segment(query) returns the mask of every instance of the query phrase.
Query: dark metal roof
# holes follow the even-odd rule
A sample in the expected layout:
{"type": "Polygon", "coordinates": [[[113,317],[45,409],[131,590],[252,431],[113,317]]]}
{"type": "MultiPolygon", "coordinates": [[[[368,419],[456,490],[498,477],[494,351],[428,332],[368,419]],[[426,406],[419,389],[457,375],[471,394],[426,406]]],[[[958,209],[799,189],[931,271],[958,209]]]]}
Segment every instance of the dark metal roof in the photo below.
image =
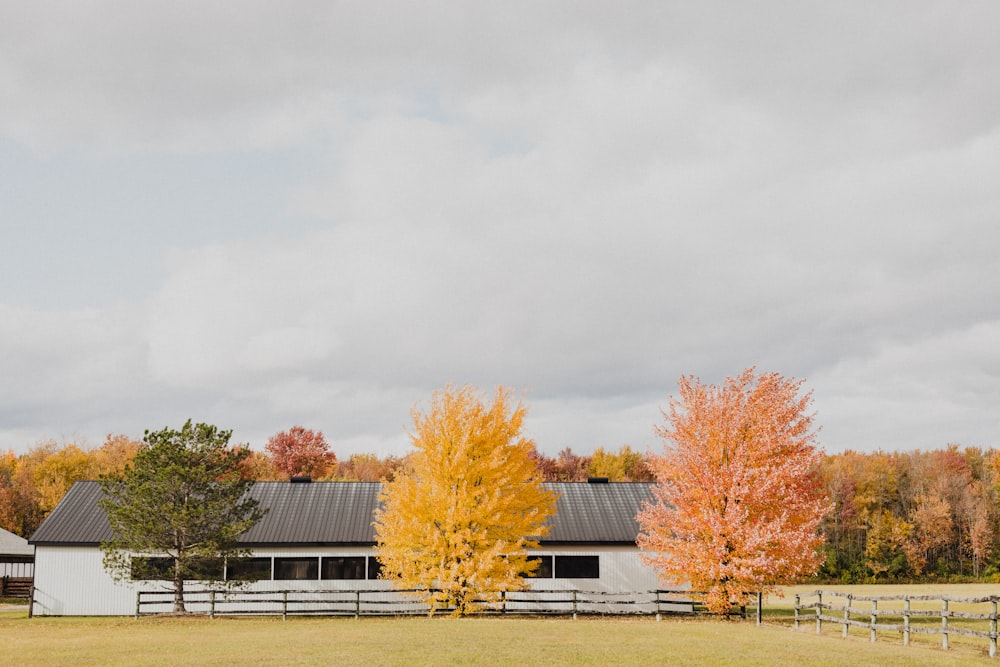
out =
{"type": "MultiPolygon", "coordinates": [[[[257,482],[251,488],[250,494],[269,510],[261,521],[241,536],[240,542],[247,546],[276,546],[369,545],[374,543],[373,512],[377,507],[381,484],[361,482],[319,482],[304,484],[281,482],[257,482]]],[[[550,519],[550,533],[541,540],[543,544],[564,543],[621,544],[634,542],[639,531],[635,517],[643,501],[651,497],[651,483],[546,483],[546,487],[559,494],[556,515],[550,519]]],[[[104,512],[96,505],[102,494],[98,482],[89,481],[76,483],[29,540],[34,545],[96,545],[113,537],[104,512]]]]}
{"type": "Polygon", "coordinates": [[[251,495],[269,510],[263,519],[240,537],[240,542],[248,545],[289,544],[302,545],[347,544],[372,544],[375,540],[372,515],[377,506],[382,484],[367,482],[290,483],[280,482],[258,482],[252,487],[251,495]]]}
{"type": "Polygon", "coordinates": [[[113,535],[104,512],[97,505],[97,501],[103,496],[98,482],[84,481],[75,483],[29,540],[30,544],[58,544],[63,545],[96,544],[111,539],[113,535]]]}
{"type": "Polygon", "coordinates": [[[643,502],[652,498],[651,483],[581,483],[565,482],[561,483],[547,483],[546,487],[559,493],[556,512],[549,522],[551,532],[540,541],[544,543],[635,543],[639,530],[636,516],[643,502]]]}

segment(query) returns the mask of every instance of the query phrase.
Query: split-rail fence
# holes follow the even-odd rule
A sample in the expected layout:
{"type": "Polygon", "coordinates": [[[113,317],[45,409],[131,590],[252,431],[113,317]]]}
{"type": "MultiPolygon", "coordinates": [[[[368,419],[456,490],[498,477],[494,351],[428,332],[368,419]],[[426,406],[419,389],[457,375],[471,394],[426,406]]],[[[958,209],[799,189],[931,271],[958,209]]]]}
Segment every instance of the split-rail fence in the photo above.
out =
{"type": "Polygon", "coordinates": [[[997,654],[998,606],[1000,596],[964,597],[941,595],[889,595],[871,596],[832,591],[817,590],[813,592],[795,595],[794,626],[797,631],[802,623],[815,623],[816,634],[822,633],[822,623],[827,622],[841,625],[842,636],[846,638],[850,627],[868,629],[870,642],[875,642],[878,632],[901,632],[903,645],[909,645],[912,634],[940,634],[943,649],[949,649],[951,634],[989,639],[989,655],[994,658],[997,654]],[[960,627],[950,622],[953,618],[965,621],[981,622],[980,629],[968,626],[976,623],[964,623],[960,627]],[[937,608],[914,608],[914,602],[920,607],[932,606],[937,608]],[[961,605],[964,609],[955,609],[952,605],[961,605]]]}
{"type": "MultiPolygon", "coordinates": [[[[279,615],[283,618],[294,615],[333,616],[396,616],[429,614],[431,609],[415,591],[387,590],[268,590],[185,590],[184,601],[188,612],[204,614],[211,617],[229,615],[279,615]]],[[[642,615],[655,615],[658,621],[665,614],[694,614],[707,612],[695,593],[689,590],[671,589],[627,593],[566,590],[529,590],[503,592],[498,602],[491,603],[483,602],[479,614],[500,615],[534,615],[561,616],[629,614],[642,615]]],[[[138,590],[136,594],[135,616],[169,613],[173,605],[173,591],[161,590],[138,590]]],[[[758,594],[756,609],[757,624],[761,623],[761,606],[758,594]]],[[[453,609],[436,608],[435,613],[449,614],[453,609]]]]}

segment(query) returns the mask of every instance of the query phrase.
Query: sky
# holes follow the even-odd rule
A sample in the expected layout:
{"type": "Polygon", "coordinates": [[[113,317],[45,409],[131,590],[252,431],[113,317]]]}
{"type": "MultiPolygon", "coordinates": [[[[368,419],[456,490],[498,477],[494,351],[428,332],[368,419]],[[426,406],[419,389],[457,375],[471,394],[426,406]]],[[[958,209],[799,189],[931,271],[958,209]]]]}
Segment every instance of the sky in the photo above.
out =
{"type": "Polygon", "coordinates": [[[434,391],[450,384],[511,388],[529,408],[524,430],[543,452],[662,448],[653,430],[683,374],[716,384],[750,366],[800,379],[812,394],[819,442],[829,452],[1000,445],[1000,5],[992,0],[959,2],[458,2],[0,2],[0,450],[23,452],[42,440],[99,445],[106,435],[180,426],[188,418],[234,429],[233,439],[262,449],[269,436],[296,425],[324,431],[336,454],[408,452],[413,409],[425,410],[434,391]]]}

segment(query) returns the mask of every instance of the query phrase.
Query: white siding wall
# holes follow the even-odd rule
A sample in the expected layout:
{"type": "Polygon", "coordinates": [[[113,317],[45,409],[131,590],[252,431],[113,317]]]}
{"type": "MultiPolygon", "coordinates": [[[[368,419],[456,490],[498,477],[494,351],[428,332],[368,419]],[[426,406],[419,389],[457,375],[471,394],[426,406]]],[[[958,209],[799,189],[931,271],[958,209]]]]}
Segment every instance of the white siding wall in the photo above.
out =
{"type": "Polygon", "coordinates": [[[641,592],[657,590],[658,585],[655,570],[643,564],[637,547],[623,546],[598,547],[594,546],[566,547],[555,549],[540,548],[532,555],[569,555],[573,556],[596,555],[600,557],[600,579],[590,579],[534,578],[530,580],[532,589],[569,590],[604,592],[641,592]]]}
{"type": "Polygon", "coordinates": [[[58,547],[37,545],[35,553],[35,591],[33,615],[128,615],[135,612],[135,593],[131,582],[116,584],[103,567],[101,551],[96,547],[58,547]]]}
{"type": "MultiPolygon", "coordinates": [[[[115,582],[103,568],[100,550],[96,547],[65,547],[37,546],[36,550],[34,615],[132,615],[135,611],[137,583],[143,591],[171,589],[168,582],[115,582]]],[[[608,592],[643,592],[655,590],[658,586],[655,571],[642,563],[636,547],[617,546],[613,547],[568,547],[536,550],[538,555],[598,555],[600,559],[600,579],[531,579],[528,587],[540,590],[570,590],[608,592]]],[[[390,589],[389,582],[377,580],[271,580],[255,582],[242,589],[253,591],[274,591],[291,589],[305,591],[390,589]]],[[[258,557],[333,556],[373,556],[373,549],[369,547],[325,548],[258,549],[252,554],[258,557]]],[[[191,589],[196,590],[199,586],[192,581],[191,589]]]]}

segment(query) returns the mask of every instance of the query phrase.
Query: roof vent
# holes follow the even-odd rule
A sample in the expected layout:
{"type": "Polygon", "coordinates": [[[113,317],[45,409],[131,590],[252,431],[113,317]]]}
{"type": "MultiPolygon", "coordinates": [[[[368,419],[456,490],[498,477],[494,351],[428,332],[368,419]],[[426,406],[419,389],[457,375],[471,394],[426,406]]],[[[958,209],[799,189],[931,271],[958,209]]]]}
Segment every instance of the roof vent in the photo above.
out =
{"type": "Polygon", "coordinates": [[[608,484],[610,481],[608,477],[588,477],[587,482],[590,484],[608,484]]]}
{"type": "Polygon", "coordinates": [[[291,476],[289,482],[295,484],[307,484],[312,482],[311,476],[291,476]]]}

